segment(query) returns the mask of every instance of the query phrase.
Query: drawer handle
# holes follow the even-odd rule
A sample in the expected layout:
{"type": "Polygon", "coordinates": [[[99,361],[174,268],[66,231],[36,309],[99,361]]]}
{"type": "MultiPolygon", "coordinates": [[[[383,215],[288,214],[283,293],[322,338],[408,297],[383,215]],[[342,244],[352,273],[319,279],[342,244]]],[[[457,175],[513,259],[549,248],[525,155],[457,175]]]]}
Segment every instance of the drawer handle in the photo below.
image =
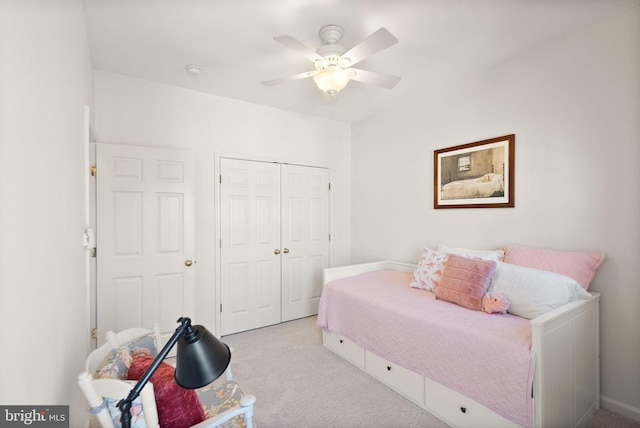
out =
{"type": "Polygon", "coordinates": [[[460,407],[460,409],[462,413],[466,413],[467,410],[466,407],[460,407]]]}
{"type": "Polygon", "coordinates": [[[341,343],[344,343],[343,339],[341,339],[340,338],[339,343],[343,344],[341,343]]]}
{"type": "Polygon", "coordinates": [[[391,371],[392,367],[391,366],[387,366],[387,370],[390,371],[391,371]]]}

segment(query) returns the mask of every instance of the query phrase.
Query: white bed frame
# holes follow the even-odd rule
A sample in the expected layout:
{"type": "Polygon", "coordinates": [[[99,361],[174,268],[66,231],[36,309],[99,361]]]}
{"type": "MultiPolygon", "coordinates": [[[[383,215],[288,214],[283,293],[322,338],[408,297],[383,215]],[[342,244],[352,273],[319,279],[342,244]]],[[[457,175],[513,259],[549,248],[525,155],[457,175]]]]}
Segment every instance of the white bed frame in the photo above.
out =
{"type": "MultiPolygon", "coordinates": [[[[592,293],[591,298],[574,301],[531,320],[532,334],[532,355],[535,360],[533,387],[533,427],[584,427],[600,407],[599,344],[599,293],[592,293]]],[[[360,347],[344,336],[325,331],[323,333],[323,345],[452,426],[459,427],[514,427],[518,425],[475,401],[432,380],[386,360],[360,347]]],[[[416,265],[392,261],[370,263],[323,269],[323,283],[381,269],[389,269],[412,272],[416,269],[416,265]]]]}

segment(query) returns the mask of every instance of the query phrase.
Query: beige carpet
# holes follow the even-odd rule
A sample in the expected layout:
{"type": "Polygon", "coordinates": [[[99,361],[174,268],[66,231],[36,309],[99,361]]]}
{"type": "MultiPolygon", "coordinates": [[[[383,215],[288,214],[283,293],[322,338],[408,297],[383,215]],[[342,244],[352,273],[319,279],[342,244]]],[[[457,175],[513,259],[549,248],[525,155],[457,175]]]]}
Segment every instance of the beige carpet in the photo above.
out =
{"type": "MultiPolygon", "coordinates": [[[[323,347],[320,328],[315,325],[316,317],[311,317],[224,337],[223,341],[233,348],[232,367],[234,378],[246,393],[257,396],[254,418],[258,428],[286,428],[290,427],[319,428],[331,427],[422,428],[444,428],[449,426],[375,380],[365,373],[323,347]]],[[[640,423],[629,420],[613,413],[601,410],[591,422],[588,428],[640,428],[640,423]]]]}
{"type": "Polygon", "coordinates": [[[635,421],[617,414],[601,408],[596,415],[592,419],[586,428],[640,428],[640,421],[635,421]]]}

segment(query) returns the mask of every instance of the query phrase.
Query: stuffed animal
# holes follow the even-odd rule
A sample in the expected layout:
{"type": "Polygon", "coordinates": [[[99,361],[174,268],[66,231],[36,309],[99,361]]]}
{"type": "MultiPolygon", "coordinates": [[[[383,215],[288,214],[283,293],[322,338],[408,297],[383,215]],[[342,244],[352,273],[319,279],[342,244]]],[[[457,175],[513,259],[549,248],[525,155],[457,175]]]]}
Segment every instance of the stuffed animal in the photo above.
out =
{"type": "Polygon", "coordinates": [[[508,308],[510,303],[508,299],[503,294],[495,293],[486,293],[482,298],[482,310],[490,314],[495,313],[506,314],[508,308]]]}

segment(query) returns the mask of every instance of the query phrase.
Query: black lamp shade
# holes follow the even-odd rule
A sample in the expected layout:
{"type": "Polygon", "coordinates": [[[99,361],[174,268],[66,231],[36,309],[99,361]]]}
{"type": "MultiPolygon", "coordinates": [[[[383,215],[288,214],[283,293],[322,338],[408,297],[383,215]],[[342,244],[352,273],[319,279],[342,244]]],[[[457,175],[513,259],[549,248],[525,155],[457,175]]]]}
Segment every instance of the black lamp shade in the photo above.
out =
{"type": "Polygon", "coordinates": [[[224,373],[230,362],[231,352],[228,346],[222,342],[201,325],[191,326],[189,325],[185,333],[179,337],[178,341],[175,376],[176,383],[186,389],[194,389],[202,387],[212,382],[224,373]]]}

